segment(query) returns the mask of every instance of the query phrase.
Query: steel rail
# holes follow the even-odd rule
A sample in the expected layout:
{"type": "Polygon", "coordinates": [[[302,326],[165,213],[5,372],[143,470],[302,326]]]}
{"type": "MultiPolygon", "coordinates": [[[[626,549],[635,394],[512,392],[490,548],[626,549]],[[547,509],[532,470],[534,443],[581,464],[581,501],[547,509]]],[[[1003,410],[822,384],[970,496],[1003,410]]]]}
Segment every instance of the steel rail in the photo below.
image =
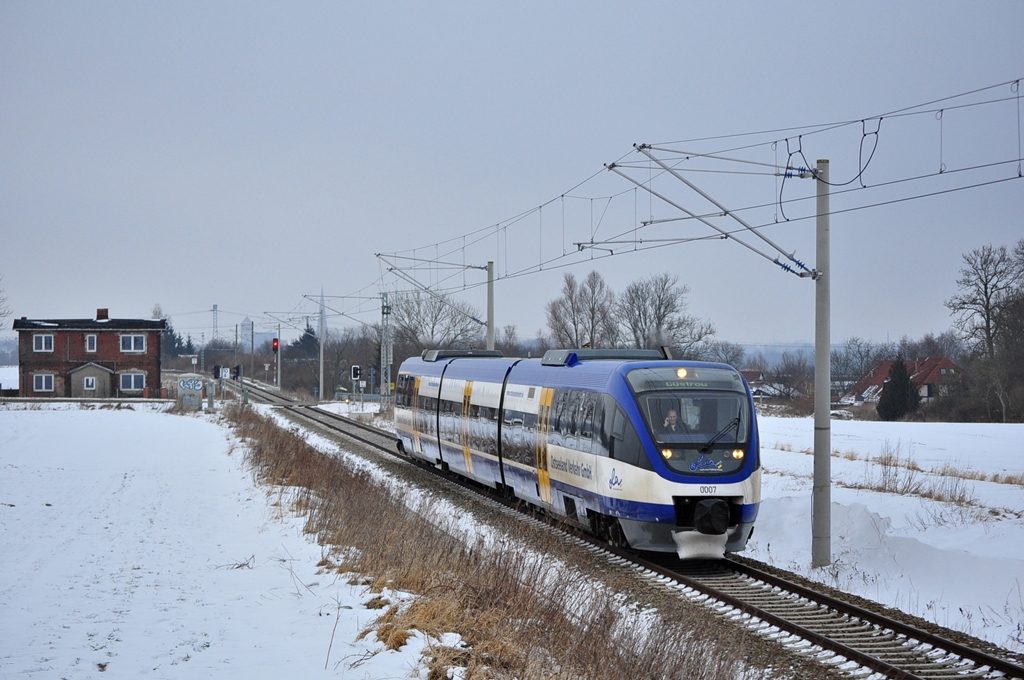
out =
{"type": "Polygon", "coordinates": [[[1024,668],[983,652],[860,607],[825,594],[818,592],[742,563],[732,560],[728,560],[729,567],[733,570],[797,595],[825,605],[840,612],[890,630],[906,637],[958,655],[963,658],[978,662],[1004,674],[1008,677],[1024,677],[1024,668]]]}

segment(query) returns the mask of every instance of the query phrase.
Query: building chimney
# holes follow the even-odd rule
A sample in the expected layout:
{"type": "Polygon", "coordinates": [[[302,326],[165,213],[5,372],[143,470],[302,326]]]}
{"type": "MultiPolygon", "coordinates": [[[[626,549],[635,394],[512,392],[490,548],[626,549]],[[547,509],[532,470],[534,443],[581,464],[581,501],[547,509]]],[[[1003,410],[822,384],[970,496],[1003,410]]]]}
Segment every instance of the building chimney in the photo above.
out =
{"type": "Polygon", "coordinates": [[[104,320],[108,320],[108,308],[98,308],[96,314],[96,321],[104,320]]]}

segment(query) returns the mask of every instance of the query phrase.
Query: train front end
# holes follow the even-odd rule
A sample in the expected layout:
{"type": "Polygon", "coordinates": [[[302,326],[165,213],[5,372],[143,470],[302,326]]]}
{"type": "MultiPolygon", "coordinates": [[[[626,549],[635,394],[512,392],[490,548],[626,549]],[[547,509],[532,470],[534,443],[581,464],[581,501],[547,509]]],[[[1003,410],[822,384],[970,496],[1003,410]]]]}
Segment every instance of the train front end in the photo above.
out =
{"type": "Polygon", "coordinates": [[[626,370],[624,375],[637,418],[644,426],[638,436],[652,470],[660,479],[647,491],[665,504],[670,496],[674,515],[671,528],[658,523],[619,521],[631,546],[665,550],[665,544],[674,545],[678,555],[685,559],[722,557],[724,553],[741,551],[752,533],[760,502],[761,472],[756,415],[749,389],[736,369],[720,364],[666,362],[626,370]]]}

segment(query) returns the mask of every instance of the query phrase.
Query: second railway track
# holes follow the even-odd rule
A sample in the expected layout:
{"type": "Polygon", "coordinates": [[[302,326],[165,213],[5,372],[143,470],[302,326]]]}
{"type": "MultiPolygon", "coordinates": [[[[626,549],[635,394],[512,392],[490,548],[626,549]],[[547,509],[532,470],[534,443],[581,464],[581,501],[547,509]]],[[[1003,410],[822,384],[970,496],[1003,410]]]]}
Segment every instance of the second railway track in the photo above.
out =
{"type": "MultiPolygon", "coordinates": [[[[685,563],[674,560],[653,559],[612,548],[569,527],[566,533],[620,559],[625,560],[684,591],[692,600],[701,600],[716,608],[720,613],[761,634],[778,638],[785,646],[811,655],[827,666],[853,677],[878,677],[908,679],[1024,678],[1024,668],[1018,658],[963,644],[906,623],[733,560],[706,561],[685,563]]],[[[332,432],[398,457],[396,437],[364,423],[296,402],[267,389],[249,386],[253,397],[284,408],[293,419],[332,432]]],[[[488,497],[507,506],[517,505],[491,493],[488,497]]],[[[485,491],[461,481],[459,485],[485,491]]],[[[442,476],[438,468],[424,468],[442,476]]]]}

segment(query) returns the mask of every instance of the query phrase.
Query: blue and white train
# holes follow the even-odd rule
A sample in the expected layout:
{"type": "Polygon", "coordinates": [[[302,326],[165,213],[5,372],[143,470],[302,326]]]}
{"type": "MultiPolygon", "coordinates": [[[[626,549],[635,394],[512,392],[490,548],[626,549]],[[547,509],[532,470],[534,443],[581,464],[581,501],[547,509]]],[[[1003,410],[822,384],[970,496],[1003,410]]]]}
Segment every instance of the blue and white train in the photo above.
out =
{"type": "Polygon", "coordinates": [[[499,352],[430,350],[401,364],[396,383],[395,427],[402,453],[495,488],[583,526],[613,544],[644,550],[676,553],[682,558],[717,558],[743,549],[753,530],[760,501],[761,472],[757,424],[750,389],[738,371],[724,364],[672,360],[659,350],[578,350],[549,350],[542,359],[504,358],[499,352]]]}

